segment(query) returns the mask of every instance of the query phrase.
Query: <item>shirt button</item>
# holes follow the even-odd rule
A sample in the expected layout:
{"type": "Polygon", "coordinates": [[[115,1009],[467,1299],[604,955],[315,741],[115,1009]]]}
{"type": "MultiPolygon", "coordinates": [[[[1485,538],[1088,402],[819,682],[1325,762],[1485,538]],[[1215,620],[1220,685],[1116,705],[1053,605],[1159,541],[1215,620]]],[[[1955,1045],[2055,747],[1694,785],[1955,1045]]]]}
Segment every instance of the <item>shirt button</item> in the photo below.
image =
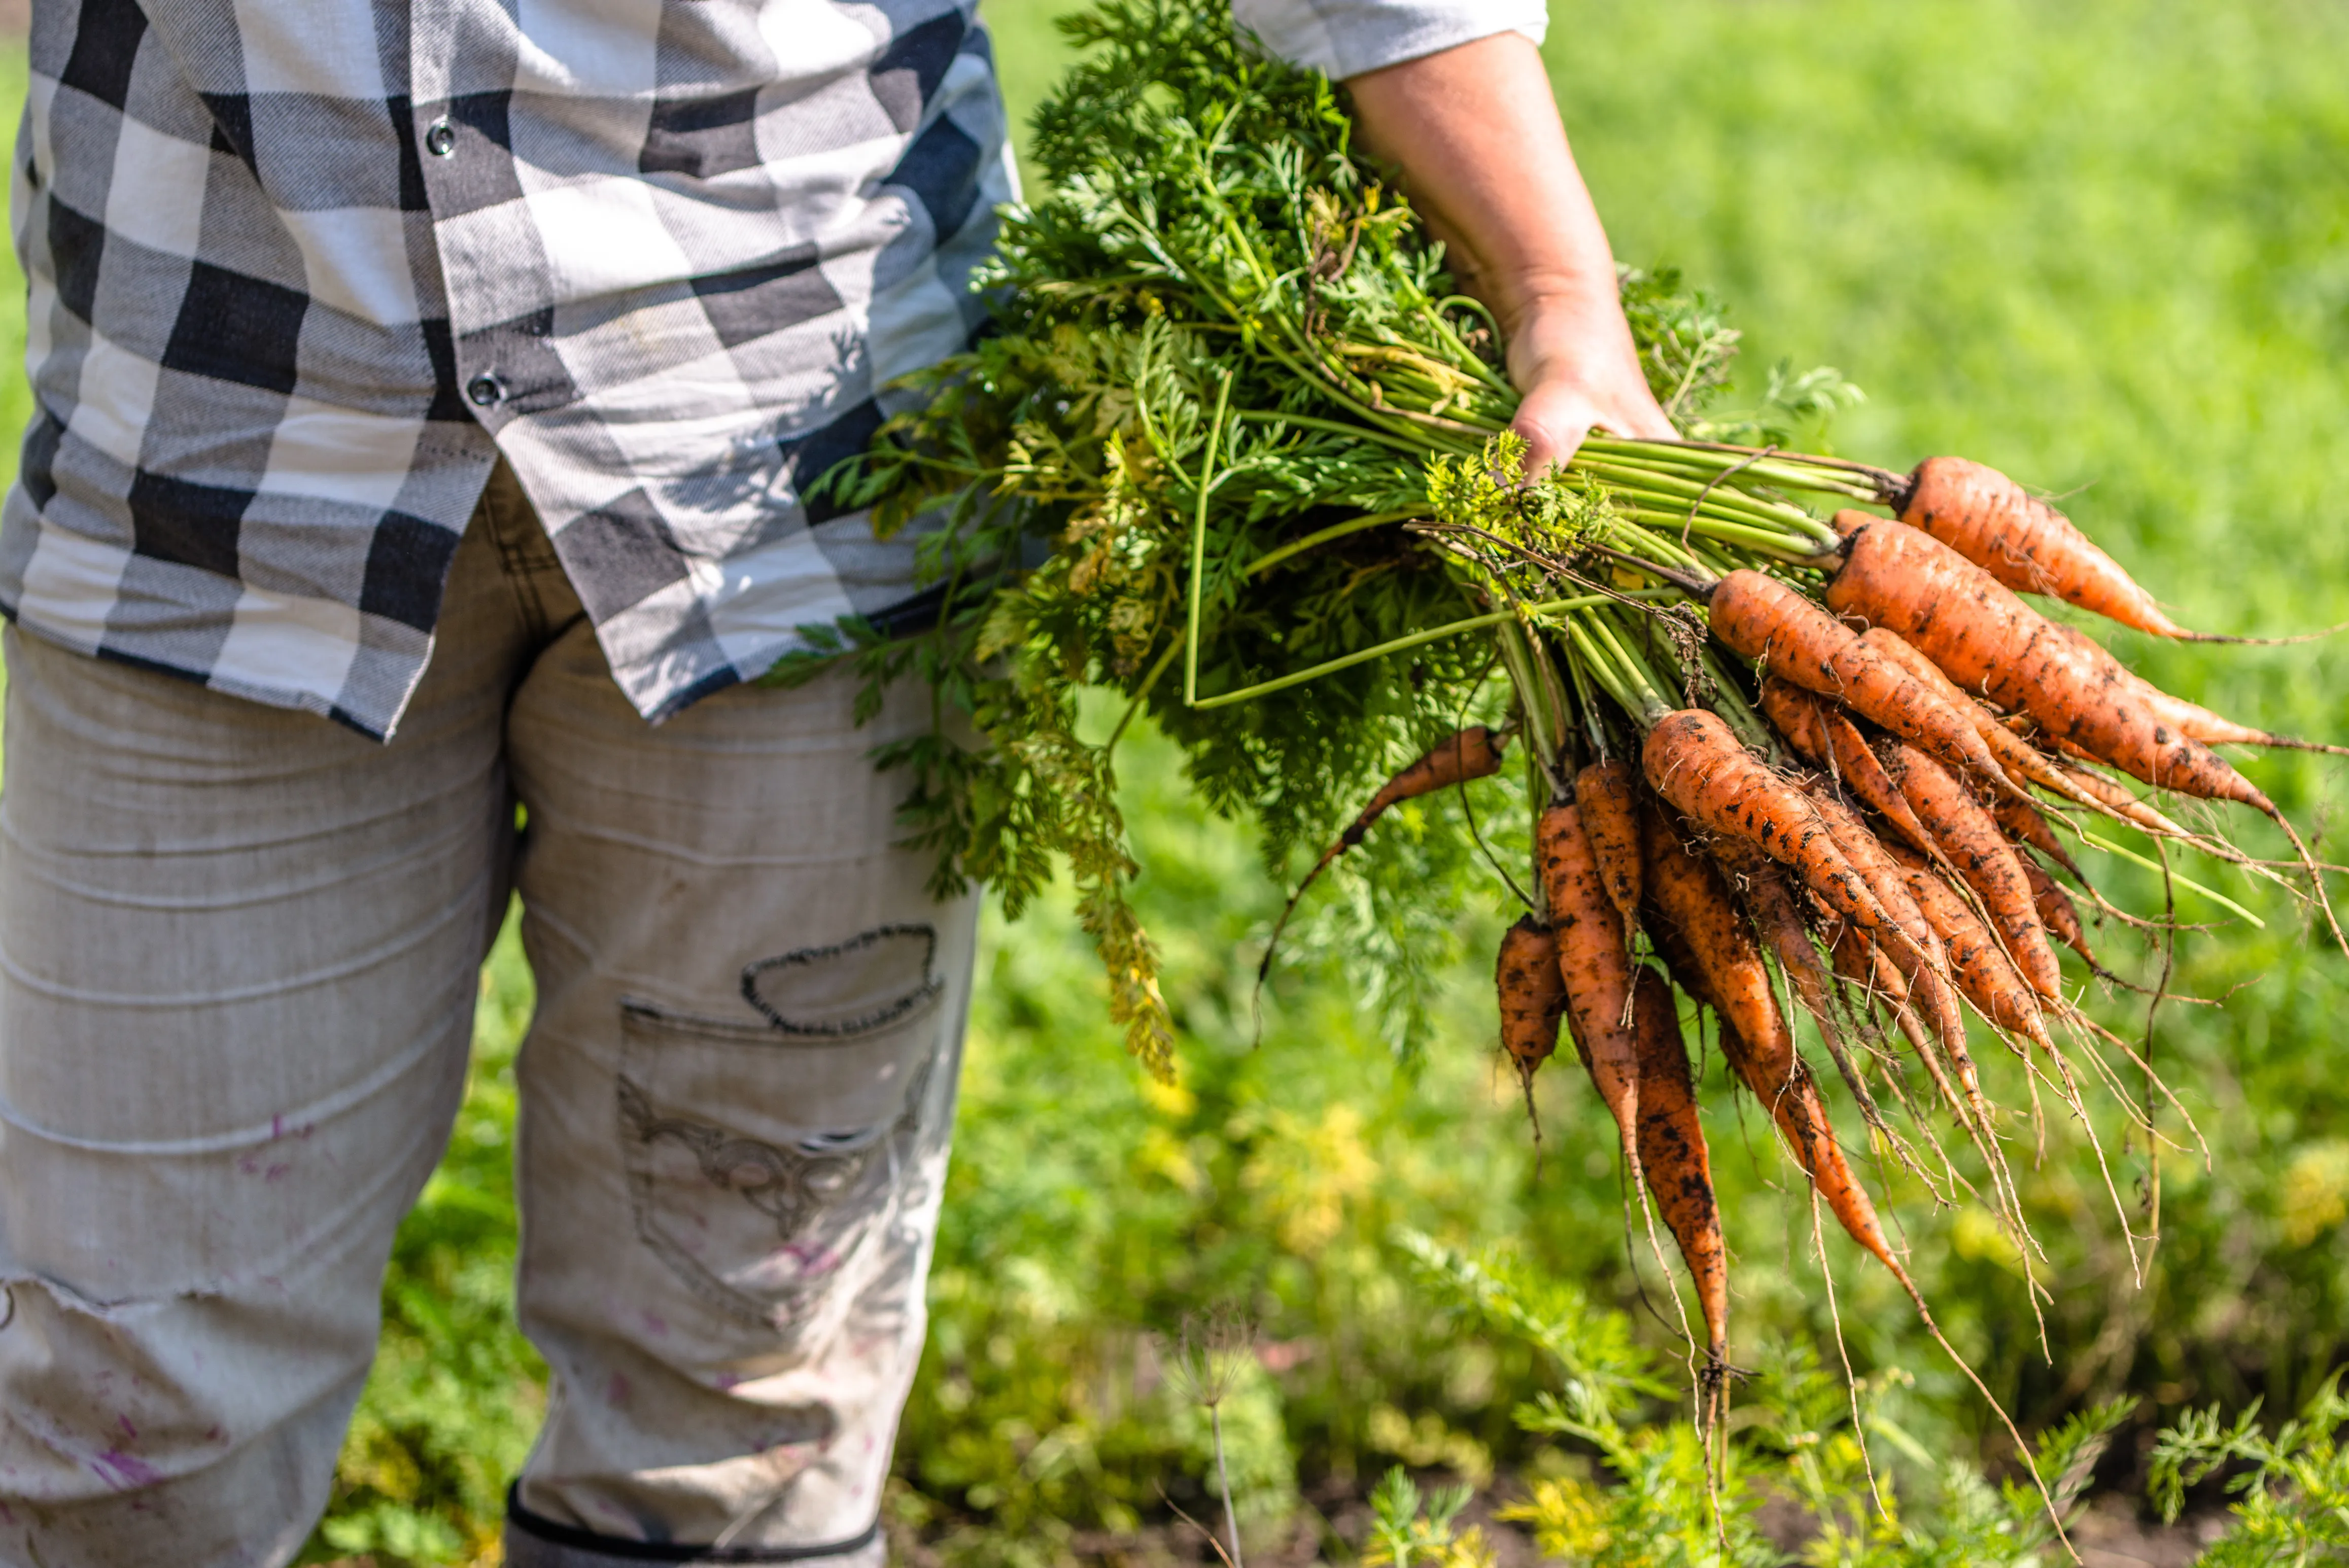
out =
{"type": "Polygon", "coordinates": [[[435,120],[429,128],[425,136],[425,143],[429,151],[436,157],[446,158],[453,155],[456,139],[452,124],[444,117],[435,120]]]}
{"type": "Polygon", "coordinates": [[[479,407],[487,407],[501,402],[505,395],[505,390],[499,379],[493,376],[485,373],[471,379],[466,387],[466,395],[472,403],[479,407]]]}

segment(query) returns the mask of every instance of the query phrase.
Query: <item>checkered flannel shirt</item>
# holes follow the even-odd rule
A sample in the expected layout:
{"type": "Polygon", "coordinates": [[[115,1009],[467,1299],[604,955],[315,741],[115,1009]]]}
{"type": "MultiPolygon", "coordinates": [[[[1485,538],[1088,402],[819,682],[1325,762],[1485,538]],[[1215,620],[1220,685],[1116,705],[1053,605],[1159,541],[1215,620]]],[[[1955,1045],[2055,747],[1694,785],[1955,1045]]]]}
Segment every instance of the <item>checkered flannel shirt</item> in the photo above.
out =
{"type": "MultiPolygon", "coordinates": [[[[30,284],[27,359],[37,405],[0,520],[0,609],[49,639],[388,736],[427,665],[449,561],[494,461],[502,454],[536,505],[626,696],[651,718],[765,670],[810,625],[857,612],[885,621],[915,596],[911,541],[876,543],[864,516],[802,494],[810,480],[865,443],[892,404],[885,384],[962,347],[982,315],[967,284],[1016,188],[988,42],[968,0],[34,0],[30,94],[14,165],[16,242],[30,284]]],[[[1543,0],[1235,0],[1239,18],[1283,55],[1343,77],[1513,27],[1539,37],[1543,0]]]]}

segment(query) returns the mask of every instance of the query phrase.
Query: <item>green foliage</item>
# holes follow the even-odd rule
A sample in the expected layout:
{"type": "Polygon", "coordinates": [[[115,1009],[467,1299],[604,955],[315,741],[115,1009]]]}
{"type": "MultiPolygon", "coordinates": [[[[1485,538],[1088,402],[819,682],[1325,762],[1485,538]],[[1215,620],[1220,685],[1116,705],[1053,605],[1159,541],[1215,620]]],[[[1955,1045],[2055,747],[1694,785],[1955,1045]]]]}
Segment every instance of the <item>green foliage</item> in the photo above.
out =
{"type": "Polygon", "coordinates": [[[1802,1560],[1823,1568],[1926,1568],[2040,1563],[2058,1535],[2057,1517],[2073,1515],[2098,1460],[2130,1404],[2114,1400],[2070,1418],[2044,1439],[2034,1459],[2051,1484],[2054,1514],[2034,1486],[2015,1480],[1994,1486],[1964,1460],[1938,1464],[1883,1413],[1886,1393],[1906,1384],[1895,1377],[1846,1385],[1824,1374],[1806,1346],[1776,1358],[1739,1396],[1744,1418],[1729,1435],[1702,1433],[1692,1420],[1656,1421],[1635,1396],[1660,1387],[1655,1353],[1636,1347],[1626,1314],[1591,1311],[1580,1291],[1506,1254],[1472,1258],[1409,1232],[1397,1238],[1432,1295],[1475,1325],[1539,1346],[1563,1376],[1560,1392],[1543,1391],[1516,1412],[1525,1429],[1588,1444],[1609,1473],[1606,1480],[1564,1476],[1537,1481],[1527,1501],[1504,1510],[1499,1517],[1529,1524],[1544,1552],[1566,1563],[1601,1568],[1779,1563],[1786,1559],[1755,1527],[1763,1501],[1785,1494],[1801,1501],[1817,1530],[1802,1560]],[[1904,1497],[1889,1466],[1895,1450],[1929,1470],[1929,1482],[1904,1497]],[[1881,1469],[1867,1447],[1871,1437],[1889,1444],[1881,1469]]]}
{"type": "Polygon", "coordinates": [[[2315,1392],[2300,1414],[2270,1437],[2260,1431],[2256,1401],[2230,1426],[2222,1421],[2218,1407],[2187,1413],[2175,1427],[2162,1433],[2152,1457],[2151,1489],[2165,1521],[2178,1518],[2187,1490],[2222,1470],[2240,1467],[2226,1481],[2226,1491],[2242,1500],[2233,1505],[2237,1528],[2202,1560],[2202,1568],[2264,1568],[2271,1564],[2349,1561],[2349,1450],[2340,1440],[2349,1423],[2349,1400],[2341,1394],[2338,1370],[2315,1392]]]}
{"type": "Polygon", "coordinates": [[[1452,1522],[1471,1500],[1472,1491],[1467,1485],[1440,1488],[1423,1500],[1418,1487],[1402,1465],[1390,1470],[1370,1494],[1373,1518],[1362,1561],[1372,1568],[1386,1565],[1401,1568],[1488,1568],[1494,1559],[1476,1526],[1456,1534],[1452,1522]]]}

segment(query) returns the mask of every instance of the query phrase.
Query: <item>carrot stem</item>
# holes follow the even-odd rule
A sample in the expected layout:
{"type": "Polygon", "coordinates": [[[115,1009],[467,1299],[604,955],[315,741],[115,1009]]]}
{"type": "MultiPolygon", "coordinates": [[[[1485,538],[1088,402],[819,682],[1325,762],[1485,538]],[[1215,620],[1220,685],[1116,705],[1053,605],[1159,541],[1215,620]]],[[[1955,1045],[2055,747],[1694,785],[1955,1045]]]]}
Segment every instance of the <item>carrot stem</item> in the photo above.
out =
{"type": "Polygon", "coordinates": [[[1216,404],[1209,426],[1198,490],[1192,542],[1186,629],[1185,699],[1187,706],[1196,707],[1197,653],[1199,648],[1207,513],[1220,431],[1228,402],[1232,376],[1226,371],[1220,379],[1216,404]]]}
{"type": "Polygon", "coordinates": [[[1425,508],[1411,508],[1364,515],[1318,531],[1271,551],[1249,564],[1243,572],[1243,577],[1252,577],[1288,559],[1329,542],[1375,527],[1408,521],[1420,516],[1425,508]]]}

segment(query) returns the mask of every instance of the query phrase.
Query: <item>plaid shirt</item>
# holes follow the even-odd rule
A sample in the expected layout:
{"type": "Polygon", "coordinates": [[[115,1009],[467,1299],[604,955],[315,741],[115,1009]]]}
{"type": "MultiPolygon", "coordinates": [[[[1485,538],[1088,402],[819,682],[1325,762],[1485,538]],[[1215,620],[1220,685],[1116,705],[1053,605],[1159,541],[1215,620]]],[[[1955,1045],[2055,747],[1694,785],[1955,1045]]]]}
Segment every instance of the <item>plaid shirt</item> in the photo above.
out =
{"type": "MultiPolygon", "coordinates": [[[[875,542],[865,517],[802,497],[808,481],[864,444],[891,407],[885,384],[963,346],[982,313],[966,284],[1016,186],[987,40],[967,0],[36,0],[12,208],[30,293],[27,358],[37,406],[0,521],[0,609],[44,637],[388,736],[425,668],[450,553],[497,458],[507,458],[543,520],[624,691],[651,718],[765,670],[807,624],[904,608],[914,594],[912,542],[875,542]]],[[[1344,76],[1513,27],[1539,36],[1542,0],[1236,0],[1239,17],[1284,55],[1344,76]]]]}

